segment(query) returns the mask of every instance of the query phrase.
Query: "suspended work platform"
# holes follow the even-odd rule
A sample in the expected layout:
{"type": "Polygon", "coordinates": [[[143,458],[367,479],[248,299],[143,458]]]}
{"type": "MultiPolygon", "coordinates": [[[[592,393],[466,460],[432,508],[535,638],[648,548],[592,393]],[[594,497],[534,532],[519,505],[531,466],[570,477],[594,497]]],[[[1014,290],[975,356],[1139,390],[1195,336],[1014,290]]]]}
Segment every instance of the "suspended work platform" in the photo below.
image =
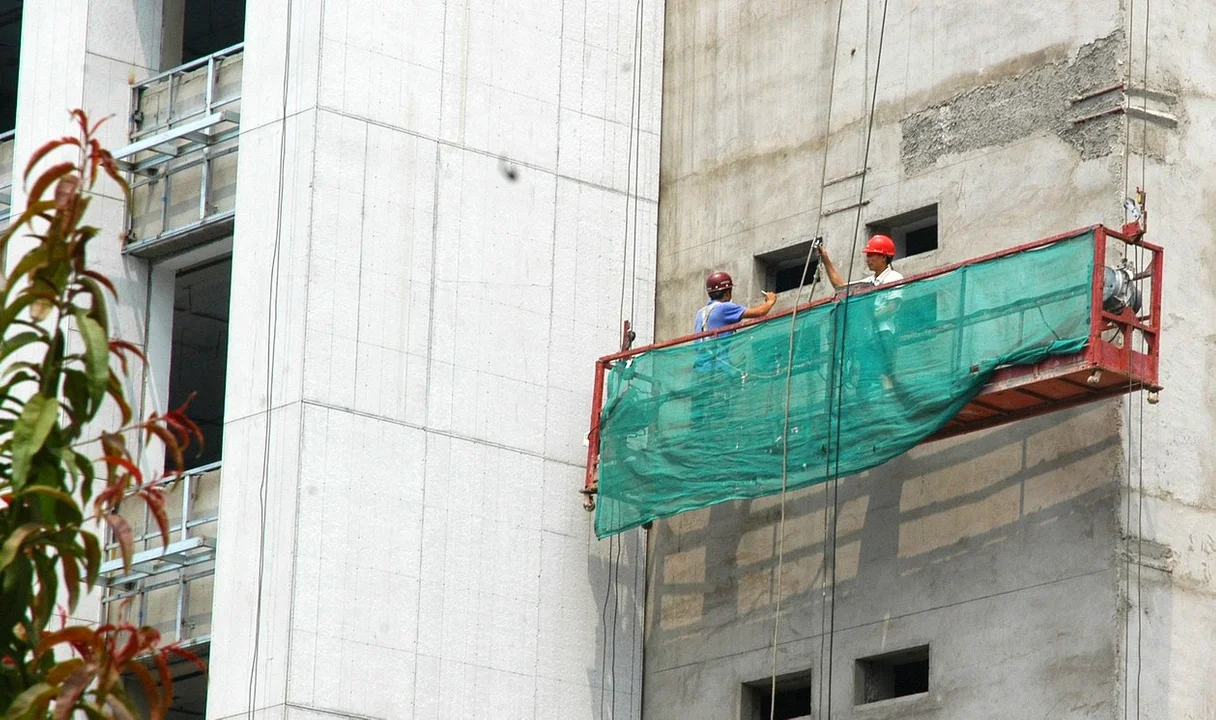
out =
{"type": "Polygon", "coordinates": [[[596,531],[602,537],[667,516],[729,500],[759,497],[870,469],[922,443],[955,436],[1140,390],[1157,393],[1163,259],[1162,248],[1144,241],[1143,225],[1137,221],[1117,231],[1099,224],[909,277],[899,283],[851,290],[769,317],[606,356],[596,362],[584,503],[596,512],[596,531]]]}

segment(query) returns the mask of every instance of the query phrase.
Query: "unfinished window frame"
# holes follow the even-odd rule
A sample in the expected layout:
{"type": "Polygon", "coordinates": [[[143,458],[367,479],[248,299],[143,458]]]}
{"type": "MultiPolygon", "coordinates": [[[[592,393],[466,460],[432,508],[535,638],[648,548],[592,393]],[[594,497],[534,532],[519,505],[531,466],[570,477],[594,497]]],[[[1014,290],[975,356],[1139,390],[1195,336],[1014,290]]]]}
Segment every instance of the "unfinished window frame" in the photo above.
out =
{"type": "Polygon", "coordinates": [[[854,679],[853,704],[857,707],[868,707],[880,703],[892,701],[903,701],[927,696],[932,686],[932,661],[931,644],[926,643],[892,651],[859,658],[854,661],[854,679]],[[924,664],[924,689],[898,694],[895,688],[897,680],[894,674],[895,668],[924,664]],[[885,671],[890,677],[877,677],[885,671]],[[889,684],[889,688],[877,686],[881,683],[889,684]]]}
{"type": "Polygon", "coordinates": [[[886,218],[867,223],[867,235],[884,234],[892,238],[896,247],[896,259],[917,258],[931,255],[941,249],[939,203],[933,203],[886,218]],[[923,230],[930,227],[937,227],[933,247],[912,254],[908,254],[907,239],[909,234],[923,230]]]}
{"type": "MultiPolygon", "coordinates": [[[[740,704],[740,720],[770,720],[769,702],[772,696],[772,678],[764,678],[743,683],[741,687],[740,704]]],[[[776,678],[776,693],[779,700],[783,694],[806,692],[807,713],[803,715],[786,715],[778,712],[772,715],[776,720],[810,720],[813,716],[813,673],[811,668],[781,675],[776,678]]]]}
{"type": "Polygon", "coordinates": [[[756,277],[761,288],[779,294],[798,291],[800,287],[805,288],[814,284],[819,261],[817,253],[808,267],[806,262],[808,253],[814,238],[810,236],[801,236],[792,244],[773,250],[758,254],[753,257],[756,277]],[[798,275],[795,284],[779,289],[777,279],[783,273],[792,271],[798,275]],[[805,282],[799,285],[798,280],[802,280],[802,271],[806,269],[805,282]]]}

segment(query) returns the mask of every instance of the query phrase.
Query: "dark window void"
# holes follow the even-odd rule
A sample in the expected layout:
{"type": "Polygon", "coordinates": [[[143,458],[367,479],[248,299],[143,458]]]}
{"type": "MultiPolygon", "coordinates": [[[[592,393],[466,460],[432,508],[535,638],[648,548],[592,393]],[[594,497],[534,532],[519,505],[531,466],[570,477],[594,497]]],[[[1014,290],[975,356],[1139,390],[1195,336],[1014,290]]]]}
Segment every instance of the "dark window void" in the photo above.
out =
{"type": "Polygon", "coordinates": [[[778,677],[776,684],[775,699],[770,679],[744,684],[742,720],[798,720],[811,717],[811,679],[809,671],[778,677]]]}
{"type": "Polygon", "coordinates": [[[0,133],[15,129],[15,122],[22,19],[22,0],[0,0],[0,133]]]}
{"type": "Polygon", "coordinates": [[[761,286],[767,290],[779,293],[796,289],[802,285],[813,284],[819,261],[817,252],[811,259],[809,267],[807,265],[807,256],[811,242],[807,240],[791,246],[759,255],[755,257],[758,276],[762,280],[761,286]],[[805,269],[805,283],[802,281],[805,269]]]}
{"type": "Polygon", "coordinates": [[[241,42],[244,38],[245,12],[246,0],[185,0],[182,40],[182,63],[203,57],[241,42]]]}
{"type": "Polygon", "coordinates": [[[176,277],[170,366],[169,407],[177,408],[195,393],[187,413],[200,427],[204,436],[204,445],[201,454],[193,447],[185,456],[187,469],[218,461],[222,458],[223,427],[231,274],[231,258],[225,258],[208,264],[182,271],[176,277]]]}
{"type": "Polygon", "coordinates": [[[896,258],[908,257],[932,251],[938,248],[938,210],[935,204],[872,223],[868,225],[869,234],[881,233],[890,236],[896,245],[896,258]]]}
{"type": "Polygon", "coordinates": [[[855,683],[855,704],[864,704],[928,692],[929,686],[929,645],[858,660],[856,664],[855,683]]]}
{"type": "MultiPolygon", "coordinates": [[[[173,683],[173,701],[165,716],[166,720],[196,720],[205,716],[207,695],[207,673],[188,661],[171,655],[168,667],[173,683]]],[[[147,717],[151,715],[151,705],[142,685],[132,673],[127,673],[123,677],[125,687],[138,712],[137,717],[147,717]]],[[[206,664],[209,660],[209,643],[188,648],[200,657],[206,664]]],[[[143,658],[142,662],[154,678],[158,678],[158,668],[149,660],[143,658]]]]}

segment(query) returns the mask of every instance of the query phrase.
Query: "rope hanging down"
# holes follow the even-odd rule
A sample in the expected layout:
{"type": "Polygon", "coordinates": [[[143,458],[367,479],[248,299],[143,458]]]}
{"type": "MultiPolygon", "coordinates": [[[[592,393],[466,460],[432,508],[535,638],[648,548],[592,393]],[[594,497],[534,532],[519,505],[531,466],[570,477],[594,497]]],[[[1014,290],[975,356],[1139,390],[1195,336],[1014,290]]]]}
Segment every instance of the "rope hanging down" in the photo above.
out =
{"type": "MultiPolygon", "coordinates": [[[[846,301],[852,291],[850,286],[846,288],[846,300],[843,309],[844,321],[841,327],[839,351],[833,370],[836,379],[829,385],[829,392],[834,392],[836,399],[834,426],[833,456],[834,462],[829,482],[833,506],[831,529],[830,574],[831,601],[830,606],[827,662],[828,678],[824,684],[826,697],[826,718],[832,718],[832,683],[834,664],[834,653],[836,574],[838,534],[837,520],[839,507],[838,496],[839,485],[841,416],[844,401],[842,389],[844,374],[844,361],[847,345],[848,314],[851,303],[846,301]]],[[[849,279],[853,273],[861,227],[861,212],[868,175],[866,169],[869,163],[882,62],[889,0],[884,0],[881,18],[874,80],[862,164],[862,169],[849,263],[849,279]]]]}
{"type": "MultiPolygon", "coordinates": [[[[774,585],[775,601],[771,654],[770,683],[770,720],[774,720],[776,707],[777,655],[780,622],[785,530],[788,488],[788,444],[793,361],[794,357],[797,313],[801,302],[802,287],[805,287],[811,262],[819,243],[823,215],[822,210],[824,196],[836,75],[844,0],[838,2],[825,124],[823,135],[823,154],[820,177],[820,187],[814,240],[809,245],[791,315],[787,364],[784,392],[784,411],[782,441],[782,485],[780,497],[780,513],[778,527],[778,554],[774,585]]],[[[820,276],[818,267],[808,297],[808,301],[813,299],[820,276]]]]}
{"type": "MultiPolygon", "coordinates": [[[[636,309],[636,298],[639,188],[640,184],[640,135],[644,12],[645,0],[638,0],[635,17],[635,30],[632,55],[633,61],[625,198],[624,227],[622,241],[621,285],[620,294],[620,321],[623,327],[622,350],[627,349],[633,338],[633,320],[636,309]],[[629,207],[631,197],[633,202],[633,236],[631,249],[629,236],[630,220],[629,207]],[[627,283],[630,289],[629,315],[625,315],[625,300],[627,283]],[[632,268],[629,262],[632,253],[632,268]]],[[[610,538],[608,553],[608,570],[601,616],[602,635],[601,639],[600,712],[602,716],[607,703],[608,718],[616,718],[616,680],[617,628],[620,602],[619,583],[623,538],[610,538]],[[612,597],[612,613],[609,622],[608,599],[612,597]],[[612,696],[604,703],[610,684],[612,696]]]]}
{"type": "MultiPolygon", "coordinates": [[[[1143,449],[1144,391],[1139,390],[1139,411],[1133,420],[1133,405],[1130,395],[1135,391],[1133,379],[1129,376],[1126,409],[1127,444],[1124,529],[1126,537],[1130,537],[1132,513],[1133,434],[1137,456],[1135,463],[1137,479],[1136,498],[1136,601],[1135,606],[1137,633],[1136,642],[1135,716],[1138,720],[1141,716],[1142,673],[1143,667],[1143,607],[1142,578],[1143,556],[1143,449]]],[[[1140,91],[1142,99],[1142,118],[1140,160],[1140,188],[1147,188],[1148,76],[1151,0],[1145,0],[1142,76],[1140,91]]],[[[1132,555],[1129,548],[1125,548],[1125,574],[1129,612],[1124,613],[1124,661],[1123,665],[1124,701],[1124,719],[1130,718],[1131,665],[1130,660],[1130,608],[1132,555]]],[[[1125,93],[1133,87],[1133,39],[1135,28],[1135,0],[1129,2],[1127,78],[1125,82],[1125,93]]],[[[1127,118],[1125,126],[1124,164],[1123,168],[1124,198],[1130,197],[1131,118],[1127,118]]],[[[1137,244],[1134,249],[1126,248],[1125,253],[1135,252],[1135,267],[1143,268],[1143,248],[1137,244]]],[[[1125,206],[1125,222],[1132,221],[1130,200],[1125,206]]],[[[1133,331],[1123,339],[1125,343],[1133,343],[1133,331]]],[[[1143,207],[1138,212],[1143,216],[1143,207]]]]}

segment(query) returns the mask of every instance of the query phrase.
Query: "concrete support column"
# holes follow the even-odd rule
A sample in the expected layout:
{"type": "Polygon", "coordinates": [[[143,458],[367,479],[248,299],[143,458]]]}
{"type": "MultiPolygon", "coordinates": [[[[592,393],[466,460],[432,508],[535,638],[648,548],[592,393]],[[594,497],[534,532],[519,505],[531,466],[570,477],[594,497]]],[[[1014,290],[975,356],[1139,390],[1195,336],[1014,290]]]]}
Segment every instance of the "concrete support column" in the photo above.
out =
{"type": "Polygon", "coordinates": [[[579,496],[593,359],[618,344],[622,296],[645,338],[651,331],[662,5],[648,2],[642,36],[642,128],[632,139],[641,165],[628,162],[636,2],[596,0],[509,6],[482,0],[369,4],[357,13],[343,3],[283,0],[249,5],[234,261],[224,471],[208,716],[219,719],[255,712],[266,717],[594,717],[635,715],[639,694],[641,548],[635,533],[618,546],[594,540],[579,496]],[[641,184],[635,233],[633,199],[635,177],[641,184]]]}

